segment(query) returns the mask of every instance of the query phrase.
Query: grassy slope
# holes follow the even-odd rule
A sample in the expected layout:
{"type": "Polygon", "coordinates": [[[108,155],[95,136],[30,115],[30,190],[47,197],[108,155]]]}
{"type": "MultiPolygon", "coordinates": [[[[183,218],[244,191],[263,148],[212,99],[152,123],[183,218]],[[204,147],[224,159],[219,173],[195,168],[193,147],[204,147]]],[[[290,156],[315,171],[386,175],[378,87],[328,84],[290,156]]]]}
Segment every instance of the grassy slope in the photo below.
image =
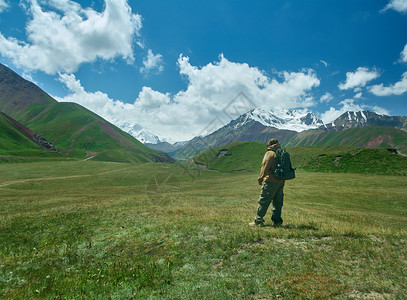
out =
{"type": "Polygon", "coordinates": [[[407,295],[406,275],[407,235],[407,183],[402,176],[376,176],[353,174],[314,173],[299,171],[297,179],[286,183],[283,213],[285,227],[248,228],[247,224],[254,216],[259,189],[255,174],[245,173],[228,174],[211,172],[187,173],[179,166],[156,164],[142,164],[138,165],[95,162],[83,162],[66,162],[0,165],[0,298],[47,298],[109,298],[126,299],[133,298],[188,299],[316,299],[337,297],[341,299],[361,298],[384,299],[402,299],[407,295]],[[177,177],[178,186],[164,185],[154,193],[146,194],[146,186],[154,174],[156,178],[177,177]]]}
{"type": "Polygon", "coordinates": [[[265,144],[258,142],[233,142],[233,143],[223,146],[216,147],[199,154],[193,158],[194,162],[198,164],[204,165],[210,169],[217,170],[225,172],[240,171],[246,170],[253,171],[258,169],[264,155],[266,148],[265,144]]]}
{"type": "Polygon", "coordinates": [[[22,133],[21,133],[19,129],[12,124],[4,115],[0,113],[0,154],[8,153],[12,151],[38,151],[42,149],[31,140],[22,133]]]}
{"type": "Polygon", "coordinates": [[[347,130],[330,132],[319,130],[311,130],[300,132],[284,146],[293,146],[328,145],[346,145],[360,147],[373,147],[396,148],[402,153],[407,154],[407,132],[406,132],[390,127],[369,126],[362,128],[352,128],[347,130]]]}
{"type": "Polygon", "coordinates": [[[29,162],[41,160],[56,160],[65,159],[58,153],[49,151],[43,149],[26,136],[13,124],[2,114],[0,114],[0,163],[7,162],[29,162]]]}
{"type": "Polygon", "coordinates": [[[51,105],[32,105],[25,111],[23,115],[19,116],[19,120],[32,130],[45,137],[55,145],[62,149],[68,149],[71,154],[81,156],[85,156],[87,151],[94,152],[101,152],[94,158],[100,160],[106,160],[122,162],[146,162],[151,160],[150,156],[158,153],[149,148],[100,117],[79,105],[72,103],[60,103],[56,102],[51,105]]]}
{"type": "Polygon", "coordinates": [[[153,160],[157,160],[157,156],[163,158],[162,154],[149,148],[100,117],[81,106],[73,103],[59,103],[34,84],[26,80],[0,63],[0,109],[16,120],[45,138],[61,150],[70,150],[64,153],[72,157],[83,158],[100,153],[94,159],[124,162],[147,162],[153,160]]]}
{"type": "MultiPolygon", "coordinates": [[[[341,172],[371,174],[407,175],[407,157],[393,154],[385,149],[372,149],[360,148],[349,146],[304,146],[300,147],[288,147],[286,148],[291,155],[293,167],[302,168],[309,171],[332,172],[341,172]]],[[[194,157],[195,162],[206,166],[211,169],[227,172],[243,170],[258,171],[266,148],[265,144],[254,142],[243,143],[239,142],[211,149],[194,157]]]]}

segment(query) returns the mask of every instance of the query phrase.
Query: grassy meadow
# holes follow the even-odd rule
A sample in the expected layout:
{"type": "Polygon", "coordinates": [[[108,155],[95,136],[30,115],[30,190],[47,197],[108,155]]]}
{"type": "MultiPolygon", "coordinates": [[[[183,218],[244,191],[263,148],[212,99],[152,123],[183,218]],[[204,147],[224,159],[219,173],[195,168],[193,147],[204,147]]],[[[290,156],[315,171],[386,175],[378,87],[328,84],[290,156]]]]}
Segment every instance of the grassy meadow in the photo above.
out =
{"type": "MultiPolygon", "coordinates": [[[[254,218],[260,188],[257,184],[257,172],[243,172],[225,173],[188,169],[182,165],[113,163],[90,161],[57,161],[20,164],[0,164],[0,298],[5,299],[148,299],[322,299],[326,298],[349,299],[402,299],[407,297],[407,284],[405,278],[407,271],[407,181],[405,176],[396,176],[309,172],[298,170],[296,179],[286,183],[283,212],[284,226],[280,228],[271,227],[253,228],[246,225],[254,218]]],[[[268,212],[266,226],[271,223],[268,212]]]]}

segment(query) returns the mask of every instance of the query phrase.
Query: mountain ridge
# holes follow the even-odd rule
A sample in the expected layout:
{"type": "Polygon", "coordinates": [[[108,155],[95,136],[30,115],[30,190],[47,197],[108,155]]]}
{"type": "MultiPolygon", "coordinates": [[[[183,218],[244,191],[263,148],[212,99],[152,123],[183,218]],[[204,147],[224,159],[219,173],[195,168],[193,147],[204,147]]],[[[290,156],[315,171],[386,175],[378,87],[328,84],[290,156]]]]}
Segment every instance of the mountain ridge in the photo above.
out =
{"type": "Polygon", "coordinates": [[[361,147],[395,147],[401,152],[407,154],[407,117],[389,116],[377,114],[369,111],[357,112],[346,112],[330,123],[321,125],[322,121],[311,113],[305,110],[298,113],[288,110],[284,112],[288,118],[276,117],[275,113],[258,110],[254,109],[231,121],[226,125],[204,137],[197,137],[191,140],[184,146],[171,155],[179,159],[187,159],[210,148],[228,144],[232,142],[246,142],[255,141],[265,143],[271,138],[277,138],[282,145],[297,146],[322,145],[320,141],[324,141],[329,145],[351,145],[361,147]],[[298,131],[276,128],[292,128],[296,125],[298,131]],[[362,129],[368,127],[375,128],[358,131],[356,130],[346,131],[352,129],[362,129]]]}
{"type": "Polygon", "coordinates": [[[356,127],[375,126],[391,127],[405,131],[407,131],[407,117],[403,116],[390,116],[379,114],[371,111],[365,110],[363,111],[347,111],[331,122],[321,126],[320,129],[334,130],[338,131],[356,127]]]}

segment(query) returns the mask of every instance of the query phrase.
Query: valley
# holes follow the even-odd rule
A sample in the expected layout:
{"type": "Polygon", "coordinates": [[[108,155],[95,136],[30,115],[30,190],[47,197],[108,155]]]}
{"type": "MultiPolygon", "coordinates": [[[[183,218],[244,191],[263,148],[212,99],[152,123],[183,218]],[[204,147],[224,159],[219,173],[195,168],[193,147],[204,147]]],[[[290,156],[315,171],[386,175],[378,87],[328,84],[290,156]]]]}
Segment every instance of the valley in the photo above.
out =
{"type": "Polygon", "coordinates": [[[259,189],[256,172],[210,172],[173,164],[151,163],[138,164],[88,161],[62,161],[0,165],[0,298],[120,298],[205,299],[243,298],[247,299],[270,298],[402,298],[407,287],[404,280],[407,232],[407,193],[405,176],[394,176],[297,171],[297,178],[286,183],[283,228],[272,228],[267,218],[265,228],[251,228],[246,225],[254,216],[259,189]],[[150,179],[159,176],[177,179],[152,190],[149,186],[150,179]]]}

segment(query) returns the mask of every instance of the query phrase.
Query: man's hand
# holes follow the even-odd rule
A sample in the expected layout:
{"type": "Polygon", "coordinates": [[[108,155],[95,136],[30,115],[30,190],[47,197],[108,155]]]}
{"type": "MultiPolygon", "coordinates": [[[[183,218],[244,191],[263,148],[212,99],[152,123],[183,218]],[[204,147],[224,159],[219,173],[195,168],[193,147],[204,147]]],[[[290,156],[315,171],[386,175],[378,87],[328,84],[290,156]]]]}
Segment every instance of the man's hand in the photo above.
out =
{"type": "Polygon", "coordinates": [[[261,185],[263,184],[263,178],[258,178],[258,184],[261,185]]]}

